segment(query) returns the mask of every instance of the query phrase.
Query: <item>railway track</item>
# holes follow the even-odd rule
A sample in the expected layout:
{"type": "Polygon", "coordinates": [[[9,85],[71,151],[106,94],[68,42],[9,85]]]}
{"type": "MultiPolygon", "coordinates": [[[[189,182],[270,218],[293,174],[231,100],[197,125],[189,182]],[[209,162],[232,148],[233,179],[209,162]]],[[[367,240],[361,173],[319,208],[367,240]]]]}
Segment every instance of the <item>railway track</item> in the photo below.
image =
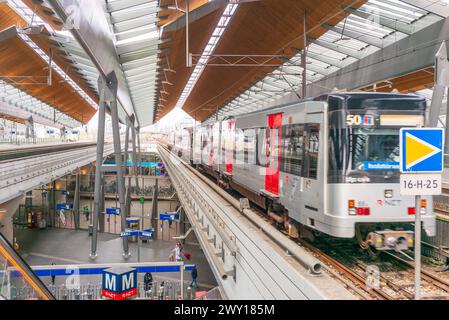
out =
{"type": "MultiPolygon", "coordinates": [[[[297,241],[298,245],[302,247],[311,253],[323,263],[323,269],[346,286],[356,295],[365,300],[409,300],[414,299],[413,282],[409,280],[414,278],[413,264],[404,260],[400,262],[400,257],[394,256],[394,259],[402,265],[406,267],[406,271],[396,267],[390,268],[389,272],[379,272],[379,282],[377,286],[370,285],[367,280],[367,275],[370,268],[372,268],[372,264],[366,262],[364,257],[353,257],[344,250],[338,253],[338,248],[334,245],[326,245],[336,251],[338,257],[333,257],[325,250],[319,248],[315,245],[301,239],[297,241]],[[401,283],[396,280],[396,276],[405,280],[405,283],[401,283]]],[[[429,293],[423,296],[423,299],[440,299],[449,300],[449,282],[442,279],[427,270],[422,270],[422,280],[423,292],[429,293]]],[[[253,211],[256,213],[268,223],[275,224],[274,220],[263,213],[260,209],[252,207],[253,211]]],[[[214,178],[196,169],[197,174],[205,176],[209,179],[214,180],[214,178]]],[[[382,268],[382,263],[377,263],[375,267],[382,268]]],[[[238,198],[235,193],[231,193],[234,197],[238,198]]],[[[284,236],[288,236],[284,231],[284,236]]]]}

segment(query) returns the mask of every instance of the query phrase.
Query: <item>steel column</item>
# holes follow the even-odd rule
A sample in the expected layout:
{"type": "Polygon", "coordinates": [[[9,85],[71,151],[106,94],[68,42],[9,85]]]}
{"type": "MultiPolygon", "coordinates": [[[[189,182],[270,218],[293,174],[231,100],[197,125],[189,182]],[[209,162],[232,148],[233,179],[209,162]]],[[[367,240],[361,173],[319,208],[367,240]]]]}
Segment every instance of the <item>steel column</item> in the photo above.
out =
{"type": "Polygon", "coordinates": [[[105,125],[106,92],[106,84],[104,79],[101,76],[98,81],[98,85],[100,93],[100,97],[98,113],[98,121],[97,144],[97,150],[96,163],[95,176],[94,199],[94,210],[92,218],[92,238],[90,258],[94,260],[97,256],[97,241],[98,223],[100,211],[101,192],[102,178],[102,168],[104,147],[105,125]]]}
{"type": "MultiPolygon", "coordinates": [[[[122,157],[120,135],[119,120],[118,109],[118,105],[116,97],[117,89],[117,79],[114,72],[109,75],[108,86],[113,96],[110,106],[112,118],[112,124],[114,151],[115,160],[117,173],[116,172],[117,181],[117,185],[120,205],[121,219],[121,231],[125,231],[126,227],[126,218],[127,214],[126,209],[125,188],[125,184],[122,161],[122,157]]],[[[128,238],[123,236],[123,255],[126,259],[130,257],[128,242],[128,238]]]]}
{"type": "Polygon", "coordinates": [[[105,232],[105,186],[104,176],[102,174],[101,179],[100,195],[99,214],[99,229],[101,233],[105,232]]]}
{"type": "MultiPolygon", "coordinates": [[[[141,145],[140,140],[140,128],[137,128],[137,155],[138,163],[141,163],[142,161],[141,145]]],[[[139,167],[140,176],[141,174],[143,177],[143,168],[141,164],[139,167]]],[[[144,189],[144,184],[142,179],[142,189],[144,189]]]]}
{"type": "Polygon", "coordinates": [[[152,228],[154,228],[154,239],[157,239],[159,230],[158,227],[158,180],[156,176],[155,183],[153,192],[152,203],[152,228]]]}
{"type": "MultiPolygon", "coordinates": [[[[124,160],[125,164],[127,163],[128,159],[129,137],[130,133],[130,122],[128,118],[126,120],[126,126],[125,141],[124,158],[124,160]]],[[[127,165],[125,165],[125,171],[125,175],[126,175],[128,170],[127,169],[127,165]]]]}
{"type": "Polygon", "coordinates": [[[134,125],[131,132],[132,134],[132,149],[133,147],[132,154],[133,170],[133,174],[135,177],[136,193],[139,193],[139,185],[137,167],[137,163],[136,144],[136,131],[134,127],[134,125]]]}
{"type": "Polygon", "coordinates": [[[73,207],[73,211],[75,228],[77,231],[80,227],[80,173],[78,172],[75,177],[76,179],[75,186],[75,190],[73,207]]]}

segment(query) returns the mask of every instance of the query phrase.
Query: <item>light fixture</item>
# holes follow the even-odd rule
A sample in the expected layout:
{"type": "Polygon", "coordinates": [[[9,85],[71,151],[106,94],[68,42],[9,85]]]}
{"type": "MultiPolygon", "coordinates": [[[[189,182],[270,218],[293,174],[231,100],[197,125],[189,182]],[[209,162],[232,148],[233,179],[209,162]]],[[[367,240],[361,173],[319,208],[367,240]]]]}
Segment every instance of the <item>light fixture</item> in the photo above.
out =
{"type": "Polygon", "coordinates": [[[201,75],[210,58],[210,57],[229,23],[237,8],[238,8],[238,4],[228,4],[221,17],[216,27],[196,65],[175,107],[178,108],[182,108],[187,99],[196,83],[201,75]]]}

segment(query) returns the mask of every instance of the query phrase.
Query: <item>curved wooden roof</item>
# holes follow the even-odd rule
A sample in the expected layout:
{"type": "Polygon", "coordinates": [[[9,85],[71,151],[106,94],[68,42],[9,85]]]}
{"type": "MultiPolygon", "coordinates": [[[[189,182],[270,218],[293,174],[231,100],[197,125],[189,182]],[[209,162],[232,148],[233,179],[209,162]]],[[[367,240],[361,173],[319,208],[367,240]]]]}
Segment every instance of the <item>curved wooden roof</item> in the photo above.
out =
{"type": "MultiPolygon", "coordinates": [[[[327,31],[321,24],[335,25],[349,15],[342,8],[349,5],[355,9],[364,4],[367,0],[324,0],[320,1],[304,0],[265,0],[240,4],[229,25],[216,48],[214,54],[228,54],[247,55],[251,54],[270,55],[283,55],[288,59],[295,55],[291,48],[303,49],[303,24],[304,12],[307,11],[307,22],[308,36],[315,39],[319,37],[327,31]]],[[[218,109],[253,85],[259,79],[275,69],[272,67],[218,67],[206,66],[184,106],[184,110],[199,121],[205,120],[218,109]]],[[[169,37],[173,38],[167,55],[176,73],[166,74],[172,86],[164,86],[169,95],[160,95],[168,101],[162,101],[156,115],[156,121],[170,111],[175,105],[194,68],[187,69],[185,65],[185,30],[181,29],[169,35],[164,33],[164,37],[169,37]]],[[[223,11],[218,10],[208,15],[191,23],[191,54],[201,54],[223,11]]]]}
{"type": "MultiPolygon", "coordinates": [[[[83,123],[87,123],[92,118],[96,111],[82,96],[55,71],[52,72],[53,77],[51,86],[46,85],[43,81],[48,75],[48,66],[17,34],[16,25],[23,28],[28,25],[18,14],[5,3],[0,3],[0,29],[4,35],[9,34],[4,41],[0,41],[0,76],[6,76],[15,77],[13,81],[7,78],[3,78],[4,81],[63,112],[83,123]],[[18,79],[24,76],[22,82],[39,79],[39,85],[29,85],[17,83],[18,79]],[[9,32],[5,31],[9,28],[9,32]]],[[[80,75],[57,43],[51,40],[49,33],[45,31],[40,34],[28,35],[34,43],[49,56],[53,56],[53,61],[94,101],[98,103],[98,97],[96,93],[80,75]]]]}

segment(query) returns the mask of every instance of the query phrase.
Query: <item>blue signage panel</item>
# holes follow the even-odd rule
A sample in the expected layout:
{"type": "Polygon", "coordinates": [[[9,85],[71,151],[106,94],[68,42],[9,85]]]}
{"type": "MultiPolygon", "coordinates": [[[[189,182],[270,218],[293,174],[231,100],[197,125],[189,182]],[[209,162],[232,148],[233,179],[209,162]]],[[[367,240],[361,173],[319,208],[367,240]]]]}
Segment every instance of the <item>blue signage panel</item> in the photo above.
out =
{"type": "Polygon", "coordinates": [[[56,206],[57,210],[72,210],[73,206],[72,204],[58,203],[56,206]]]}
{"type": "Polygon", "coordinates": [[[120,208],[107,208],[106,210],[106,214],[109,215],[120,215],[120,208]]]}
{"type": "Polygon", "coordinates": [[[137,295],[137,273],[136,269],[132,268],[124,267],[115,267],[104,270],[102,280],[102,296],[115,300],[122,300],[130,298],[137,295]]]}
{"type": "Polygon", "coordinates": [[[125,237],[138,236],[139,232],[138,230],[125,230],[125,231],[120,233],[120,237],[125,237]]]}
{"type": "Polygon", "coordinates": [[[441,173],[443,170],[443,159],[444,137],[443,129],[439,128],[415,128],[406,129],[404,128],[400,130],[400,169],[402,173],[441,173]]]}
{"type": "Polygon", "coordinates": [[[165,213],[161,213],[159,216],[159,220],[166,221],[179,221],[180,217],[180,216],[179,212],[167,212],[165,213]]]}

